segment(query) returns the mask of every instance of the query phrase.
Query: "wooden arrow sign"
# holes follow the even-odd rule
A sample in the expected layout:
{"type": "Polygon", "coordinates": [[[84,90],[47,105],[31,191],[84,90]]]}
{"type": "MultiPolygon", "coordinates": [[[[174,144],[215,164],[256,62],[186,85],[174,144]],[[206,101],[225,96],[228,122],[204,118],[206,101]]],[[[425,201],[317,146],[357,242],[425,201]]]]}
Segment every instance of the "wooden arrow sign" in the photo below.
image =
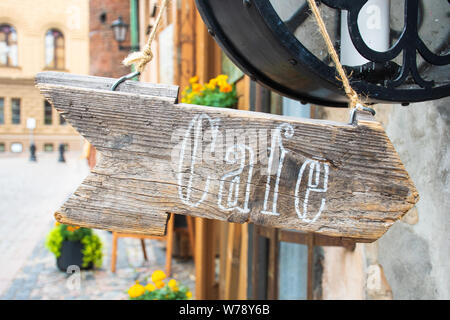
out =
{"type": "Polygon", "coordinates": [[[72,196],[55,214],[56,219],[62,223],[129,233],[163,235],[169,213],[180,214],[242,223],[249,222],[261,225],[293,229],[370,242],[377,239],[418,201],[418,193],[381,125],[369,114],[358,112],[354,124],[295,118],[228,109],[181,104],[175,104],[179,87],[130,81],[121,84],[116,91],[109,91],[115,79],[48,72],[37,74],[36,82],[42,93],[76,130],[98,149],[101,156],[99,163],[72,196]]]}

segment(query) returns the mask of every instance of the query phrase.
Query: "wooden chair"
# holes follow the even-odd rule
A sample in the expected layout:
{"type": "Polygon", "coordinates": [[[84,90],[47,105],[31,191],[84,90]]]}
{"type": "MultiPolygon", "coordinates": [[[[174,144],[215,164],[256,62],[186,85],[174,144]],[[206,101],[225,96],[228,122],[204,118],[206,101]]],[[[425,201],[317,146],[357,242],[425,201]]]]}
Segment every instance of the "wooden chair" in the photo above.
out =
{"type": "Polygon", "coordinates": [[[167,231],[165,236],[155,236],[134,234],[114,232],[113,231],[112,251],[111,268],[111,272],[116,272],[117,251],[117,242],[119,238],[136,238],[141,240],[141,244],[143,252],[144,258],[147,262],[147,257],[144,239],[153,239],[166,241],[166,262],[165,269],[167,277],[170,277],[171,273],[171,267],[173,246],[174,228],[174,215],[170,214],[169,220],[167,224],[167,231]]]}
{"type": "MultiPolygon", "coordinates": [[[[143,235],[113,232],[112,254],[111,265],[111,272],[116,272],[117,250],[117,242],[119,238],[135,238],[140,239],[144,258],[146,262],[148,259],[147,257],[145,244],[144,239],[154,239],[159,240],[166,241],[166,264],[165,269],[167,277],[170,277],[171,273],[172,254],[173,250],[174,238],[174,233],[177,229],[174,228],[175,214],[170,214],[169,220],[167,226],[167,231],[165,236],[149,236],[143,235]]],[[[192,254],[194,251],[194,233],[192,217],[186,217],[189,236],[189,240],[192,251],[192,254]]]]}

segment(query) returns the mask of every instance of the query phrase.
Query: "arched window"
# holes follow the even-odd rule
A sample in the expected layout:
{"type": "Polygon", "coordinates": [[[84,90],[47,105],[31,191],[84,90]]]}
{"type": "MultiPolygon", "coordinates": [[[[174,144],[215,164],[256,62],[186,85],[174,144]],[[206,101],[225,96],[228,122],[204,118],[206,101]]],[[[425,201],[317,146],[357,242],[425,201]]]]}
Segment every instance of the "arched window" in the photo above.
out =
{"type": "Polygon", "coordinates": [[[16,31],[11,25],[5,24],[0,24],[0,65],[5,66],[17,66],[18,64],[17,34],[16,31]]]}
{"type": "Polygon", "coordinates": [[[59,30],[55,29],[51,29],[46,32],[45,38],[45,67],[52,69],[64,69],[65,50],[64,41],[64,36],[59,30]]]}

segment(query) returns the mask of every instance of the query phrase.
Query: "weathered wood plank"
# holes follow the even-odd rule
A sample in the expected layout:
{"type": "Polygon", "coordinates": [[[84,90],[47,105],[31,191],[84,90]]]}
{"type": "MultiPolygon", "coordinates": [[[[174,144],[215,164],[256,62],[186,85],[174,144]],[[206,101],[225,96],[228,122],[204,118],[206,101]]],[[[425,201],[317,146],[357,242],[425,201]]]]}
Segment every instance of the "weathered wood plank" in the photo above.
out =
{"type": "MultiPolygon", "coordinates": [[[[61,222],[125,232],[148,234],[160,234],[164,232],[168,212],[240,223],[247,221],[266,226],[280,227],[363,241],[372,241],[377,239],[418,201],[418,193],[381,125],[367,113],[358,113],[355,125],[193,105],[174,104],[174,96],[166,97],[150,92],[153,85],[145,85],[146,95],[139,91],[127,92],[113,92],[78,84],[83,80],[72,82],[73,76],[62,76],[56,82],[54,74],[41,73],[37,79],[37,85],[46,97],[74,128],[96,147],[103,157],[92,173],[56,215],[61,222]]],[[[123,84],[126,89],[129,81],[123,84]]]]}
{"type": "MultiPolygon", "coordinates": [[[[49,83],[55,85],[66,85],[81,88],[104,90],[109,91],[117,79],[103,77],[79,75],[61,72],[43,72],[37,74],[35,82],[41,84],[49,83]]],[[[116,88],[116,91],[120,91],[132,93],[136,93],[142,95],[158,96],[172,98],[174,103],[176,101],[178,94],[178,86],[163,84],[153,84],[135,81],[125,81],[116,88]]]]}

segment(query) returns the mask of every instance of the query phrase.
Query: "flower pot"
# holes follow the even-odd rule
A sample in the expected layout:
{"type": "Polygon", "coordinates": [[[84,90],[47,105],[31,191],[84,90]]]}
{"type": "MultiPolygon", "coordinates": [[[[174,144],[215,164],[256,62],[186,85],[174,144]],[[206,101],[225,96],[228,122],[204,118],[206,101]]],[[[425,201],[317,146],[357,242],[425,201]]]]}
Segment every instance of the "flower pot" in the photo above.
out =
{"type": "Polygon", "coordinates": [[[76,265],[83,270],[92,269],[94,264],[90,263],[87,267],[82,267],[83,259],[83,255],[82,251],[84,246],[80,241],[63,241],[61,247],[61,253],[57,260],[57,266],[61,271],[66,272],[68,267],[72,265],[76,265]]]}

